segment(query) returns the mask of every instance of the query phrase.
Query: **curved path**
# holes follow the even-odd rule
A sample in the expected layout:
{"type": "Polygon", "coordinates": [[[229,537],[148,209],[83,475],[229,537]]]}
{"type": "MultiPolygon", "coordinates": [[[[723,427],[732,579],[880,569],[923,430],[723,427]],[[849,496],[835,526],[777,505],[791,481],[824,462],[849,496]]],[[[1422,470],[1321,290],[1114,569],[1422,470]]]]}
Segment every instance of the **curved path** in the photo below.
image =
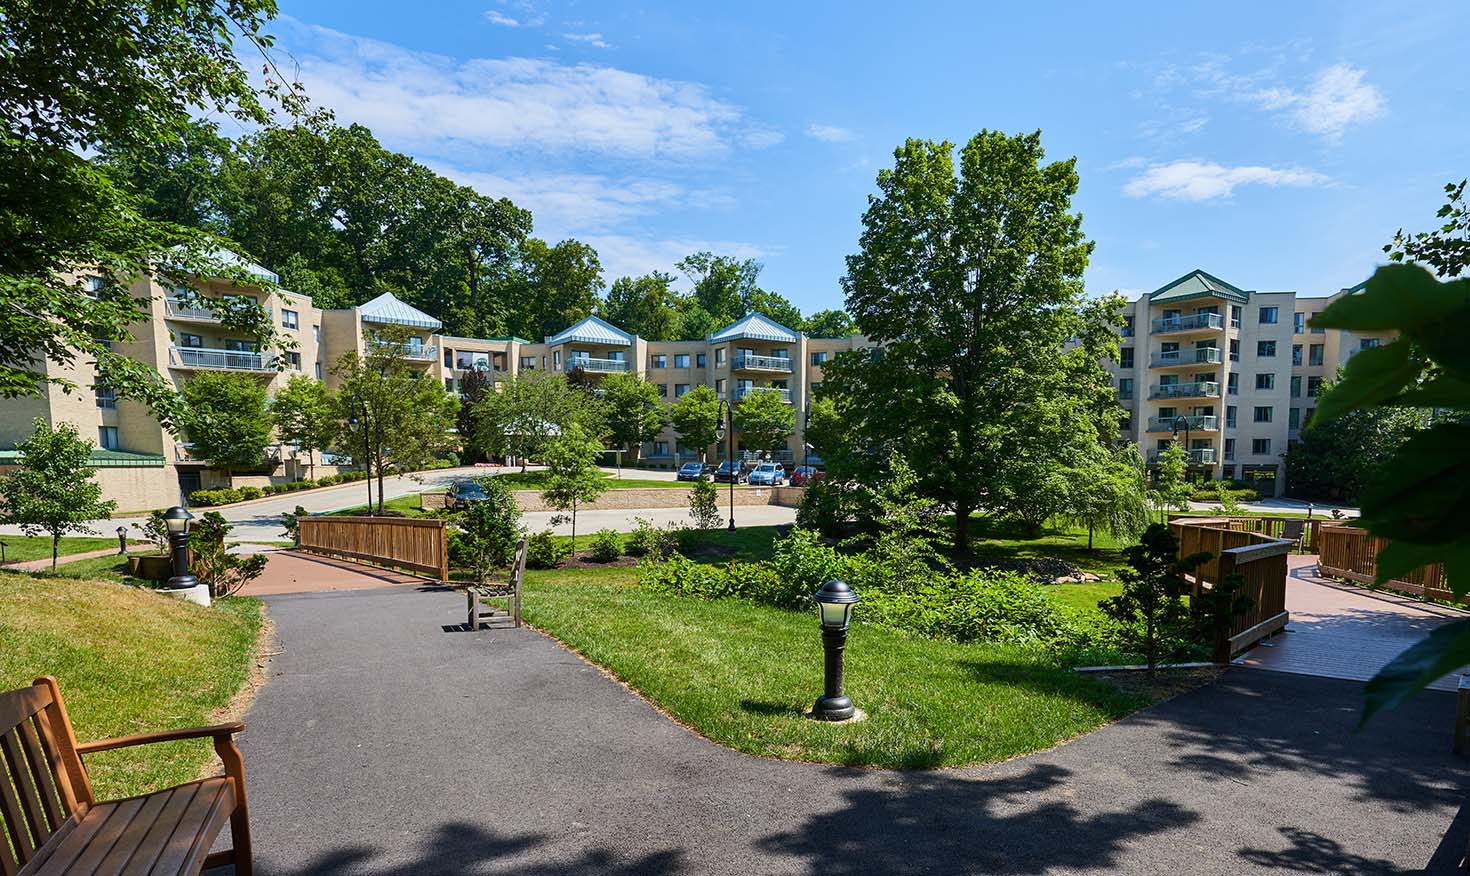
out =
{"type": "Polygon", "coordinates": [[[1236,668],[1220,681],[1045,753],[983,768],[900,774],[763,760],[730,752],[688,733],[576,656],[531,629],[454,633],[464,602],[451,591],[398,587],[266,598],[281,642],[243,736],[259,874],[675,874],[1088,873],[1191,874],[1452,872],[1470,830],[1470,809],[1460,815],[1470,768],[1448,753],[1453,697],[1433,691],[1353,735],[1362,689],[1357,683],[1236,668]]]}

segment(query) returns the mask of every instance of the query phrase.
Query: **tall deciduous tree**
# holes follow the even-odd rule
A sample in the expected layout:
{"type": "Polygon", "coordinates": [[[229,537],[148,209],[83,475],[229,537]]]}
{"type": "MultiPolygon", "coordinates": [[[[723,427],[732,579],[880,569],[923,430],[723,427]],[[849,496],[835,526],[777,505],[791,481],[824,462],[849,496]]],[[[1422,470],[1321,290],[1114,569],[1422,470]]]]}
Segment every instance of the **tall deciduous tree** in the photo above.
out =
{"type": "Polygon", "coordinates": [[[679,297],[672,289],[673,275],[656,271],[636,278],[622,277],[615,281],[609,289],[601,307],[603,318],[615,325],[646,340],[659,341],[679,339],[680,330],[679,297]]]}
{"type": "MultiPolygon", "coordinates": [[[[1084,431],[1095,442],[1098,429],[1075,418],[1077,364],[1063,354],[1069,340],[1087,332],[1090,311],[1084,305],[1082,276],[1092,249],[1070,204],[1078,183],[1074,160],[1045,163],[1039,133],[1011,136],[982,130],[959,151],[958,169],[952,143],[911,140],[896,150],[894,167],[879,172],[878,189],[864,216],[860,251],[848,257],[844,286],[848,309],[862,332],[882,346],[881,355],[842,354],[824,367],[824,395],[833,398],[846,428],[827,433],[848,446],[847,452],[820,449],[830,468],[843,459],[859,470],[833,473],[868,477],[891,450],[902,455],[919,475],[919,493],[938,499],[955,512],[955,546],[968,547],[970,515],[979,508],[1006,509],[1007,483],[1013,483],[1011,460],[1025,460],[1021,473],[1043,470],[1059,430],[1084,431]]],[[[1064,456],[1078,447],[1070,438],[1058,444],[1064,456]]]]}
{"type": "Polygon", "coordinates": [[[91,465],[92,444],[80,438],[74,426],[64,423],[53,429],[44,419],[36,418],[32,435],[18,444],[19,468],[0,480],[0,520],[8,524],[18,524],[27,536],[50,534],[52,541],[52,569],[56,567],[60,538],[71,532],[96,533],[88,521],[108,517],[116,508],[116,502],[101,499],[101,488],[94,478],[96,470],[91,465]]]}
{"type": "MultiPolygon", "coordinates": [[[[1322,428],[1305,428],[1300,440],[1292,444],[1283,456],[1289,494],[1297,498],[1320,499],[1356,503],[1372,478],[1413,434],[1429,422],[1428,412],[1405,407],[1377,407],[1351,410],[1322,428]]],[[[1330,384],[1323,391],[1330,392],[1330,384]]]]}
{"type": "Polygon", "coordinates": [[[1177,441],[1172,441],[1159,453],[1154,491],[1160,510],[1169,509],[1180,511],[1188,510],[1188,503],[1192,490],[1187,478],[1188,454],[1182,444],[1177,441]]]}
{"type": "Polygon", "coordinates": [[[182,388],[186,409],[183,425],[194,454],[225,470],[227,479],[237,469],[258,467],[264,460],[264,450],[270,442],[272,422],[267,409],[267,394],[258,377],[238,373],[205,371],[195,375],[182,388]]]}
{"type": "Polygon", "coordinates": [[[718,396],[713,389],[705,385],[698,385],[671,403],[669,411],[670,419],[679,441],[686,447],[699,449],[702,461],[707,461],[708,447],[716,442],[720,424],[721,406],[718,396]]]}
{"type": "Polygon", "coordinates": [[[555,510],[569,512],[572,529],[572,551],[576,551],[576,522],[579,505],[597,500],[610,486],[598,465],[602,450],[601,441],[581,425],[573,423],[550,442],[545,451],[546,477],[541,496],[555,510]]]}
{"type": "Polygon", "coordinates": [[[295,445],[299,451],[306,453],[314,467],[314,453],[334,445],[340,425],[336,404],[330,392],[322,382],[303,375],[293,375],[270,402],[270,417],[281,441],[295,445]]]}
{"type": "Polygon", "coordinates": [[[613,443],[619,450],[619,459],[621,463],[621,449],[627,447],[637,460],[643,442],[653,440],[663,428],[663,406],[657,386],[635,374],[623,372],[606,375],[601,381],[602,401],[607,431],[613,443]]]}
{"type": "Polygon", "coordinates": [[[775,451],[784,447],[793,430],[794,416],[792,406],[781,400],[778,391],[750,391],[735,407],[733,414],[734,424],[742,442],[747,449],[758,451],[775,451]]]}
{"type": "Polygon", "coordinates": [[[599,436],[604,432],[601,410],[586,389],[572,385],[564,375],[540,371],[521,372],[503,382],[499,391],[487,393],[475,407],[475,427],[480,445],[493,453],[519,457],[524,472],[528,460],[541,459],[549,442],[571,425],[580,423],[588,434],[599,436]]]}
{"type": "Polygon", "coordinates": [[[552,246],[537,238],[528,238],[521,248],[520,288],[517,294],[524,295],[527,302],[534,302],[534,308],[522,310],[510,329],[513,334],[540,340],[595,312],[603,284],[600,261],[594,248],[574,240],[566,240],[552,246]]]}
{"type": "Polygon", "coordinates": [[[852,319],[846,311],[839,309],[829,309],[810,314],[801,328],[808,336],[818,338],[846,338],[857,330],[852,319]]]}

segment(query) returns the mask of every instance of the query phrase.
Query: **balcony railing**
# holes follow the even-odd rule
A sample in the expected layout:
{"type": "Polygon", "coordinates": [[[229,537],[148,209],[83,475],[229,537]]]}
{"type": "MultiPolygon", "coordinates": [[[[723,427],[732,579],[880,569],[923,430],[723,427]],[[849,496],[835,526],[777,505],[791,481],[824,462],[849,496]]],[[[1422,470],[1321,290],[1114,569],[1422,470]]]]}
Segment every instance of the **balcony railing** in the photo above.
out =
{"type": "Polygon", "coordinates": [[[1152,332],[1157,333],[1164,333],[1195,330],[1211,330],[1223,328],[1223,319],[1219,314],[1209,313],[1202,313],[1188,316],[1184,316],[1156,319],[1152,321],[1152,332]]]}
{"type": "Polygon", "coordinates": [[[735,370],[772,371],[790,373],[793,369],[791,358],[737,353],[733,360],[733,366],[735,370]]]}
{"type": "Polygon", "coordinates": [[[1186,415],[1170,417],[1149,417],[1148,422],[1148,432],[1173,432],[1177,426],[1182,430],[1187,426],[1188,430],[1195,431],[1218,431],[1218,416],[1200,415],[1186,415]],[[1181,419],[1186,422],[1181,423],[1181,419]]]}
{"type": "Polygon", "coordinates": [[[790,389],[776,387],[742,386],[737,386],[734,391],[734,401],[739,401],[749,396],[760,393],[775,393],[783,402],[790,403],[792,399],[790,389]]]}
{"type": "Polygon", "coordinates": [[[433,361],[436,357],[436,346],[432,345],[404,343],[395,346],[397,354],[402,358],[418,361],[433,361]]]}
{"type": "Polygon", "coordinates": [[[170,364],[175,367],[209,369],[262,371],[274,370],[273,359],[258,352],[238,351],[175,346],[170,349],[170,364]]]}
{"type": "Polygon", "coordinates": [[[606,373],[627,372],[628,364],[625,360],[582,357],[573,357],[566,360],[565,369],[568,372],[578,369],[590,372],[606,373]]]}
{"type": "Polygon", "coordinates": [[[1216,347],[1197,348],[1156,353],[1151,357],[1151,366],[1156,367],[1166,367],[1176,365],[1209,364],[1220,364],[1222,360],[1220,349],[1216,347]]]}
{"type": "MultiPolygon", "coordinates": [[[[1188,465],[1213,465],[1217,460],[1217,452],[1215,448],[1199,448],[1185,451],[1188,465]]],[[[1158,463],[1164,451],[1155,449],[1148,452],[1148,463],[1153,464],[1158,463]]]]}
{"type": "Polygon", "coordinates": [[[1152,386],[1149,395],[1150,399],[1172,399],[1209,397],[1217,399],[1220,395],[1220,383],[1212,381],[1200,381],[1200,382],[1161,384],[1152,386]]]}
{"type": "Polygon", "coordinates": [[[209,308],[191,306],[176,298],[165,298],[165,312],[166,318],[175,319],[184,319],[211,322],[220,322],[221,318],[215,311],[209,308]]]}

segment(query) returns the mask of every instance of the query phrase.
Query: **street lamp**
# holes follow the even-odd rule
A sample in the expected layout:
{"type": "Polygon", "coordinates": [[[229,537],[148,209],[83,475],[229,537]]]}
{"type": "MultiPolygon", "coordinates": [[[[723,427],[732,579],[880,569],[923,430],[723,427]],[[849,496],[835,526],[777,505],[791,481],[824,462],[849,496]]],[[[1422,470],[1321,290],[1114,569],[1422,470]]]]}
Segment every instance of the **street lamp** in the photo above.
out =
{"type": "Polygon", "coordinates": [[[730,467],[729,476],[729,517],[728,530],[733,533],[736,529],[734,510],[734,493],[739,470],[734,460],[734,442],[733,409],[726,400],[721,399],[717,429],[717,442],[728,437],[727,454],[726,464],[730,467]]]}
{"type": "Polygon", "coordinates": [[[165,582],[165,589],[188,589],[197,586],[199,582],[188,570],[188,541],[189,521],[193,520],[193,515],[181,506],[174,506],[164,513],[164,519],[169,535],[172,555],[174,575],[165,582]]]}
{"type": "Polygon", "coordinates": [[[817,700],[810,714],[815,720],[841,721],[853,718],[856,712],[851,700],[843,694],[843,657],[852,609],[859,599],[846,583],[836,579],[827,581],[813,596],[819,610],[824,654],[824,695],[817,700]]]}
{"type": "MultiPolygon", "coordinates": [[[[373,511],[372,480],[369,464],[370,450],[370,443],[366,409],[364,404],[363,411],[362,429],[364,450],[363,463],[366,476],[364,479],[367,485],[367,512],[370,517],[373,511]]],[[[359,421],[355,413],[349,416],[348,423],[349,431],[356,431],[359,425],[359,421]]]]}
{"type": "Polygon", "coordinates": [[[1181,415],[1176,417],[1173,423],[1173,432],[1176,442],[1181,428],[1185,433],[1185,447],[1189,462],[1193,463],[1193,458],[1188,456],[1192,451],[1190,444],[1190,423],[1188,417],[1181,415]]]}
{"type": "Polygon", "coordinates": [[[126,526],[119,526],[115,531],[118,537],[119,543],[119,555],[126,554],[126,538],[128,530],[126,526]]]}

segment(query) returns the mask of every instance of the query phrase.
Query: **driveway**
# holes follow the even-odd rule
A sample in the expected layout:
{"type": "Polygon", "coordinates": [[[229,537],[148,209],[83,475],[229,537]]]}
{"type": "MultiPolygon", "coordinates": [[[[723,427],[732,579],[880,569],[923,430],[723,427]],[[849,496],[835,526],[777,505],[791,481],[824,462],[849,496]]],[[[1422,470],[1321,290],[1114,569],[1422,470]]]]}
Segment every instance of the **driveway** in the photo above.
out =
{"type": "Polygon", "coordinates": [[[722,749],[677,726],[601,672],[531,629],[454,633],[463,604],[455,593],[409,587],[266,598],[281,643],[242,737],[259,874],[698,874],[1069,873],[1188,874],[1453,872],[1470,832],[1470,810],[1463,810],[1467,762],[1448,754],[1454,698],[1431,691],[1353,734],[1362,698],[1359,683],[1234,667],[1219,681],[1047,752],[983,768],[901,773],[762,760],[722,749]]]}

